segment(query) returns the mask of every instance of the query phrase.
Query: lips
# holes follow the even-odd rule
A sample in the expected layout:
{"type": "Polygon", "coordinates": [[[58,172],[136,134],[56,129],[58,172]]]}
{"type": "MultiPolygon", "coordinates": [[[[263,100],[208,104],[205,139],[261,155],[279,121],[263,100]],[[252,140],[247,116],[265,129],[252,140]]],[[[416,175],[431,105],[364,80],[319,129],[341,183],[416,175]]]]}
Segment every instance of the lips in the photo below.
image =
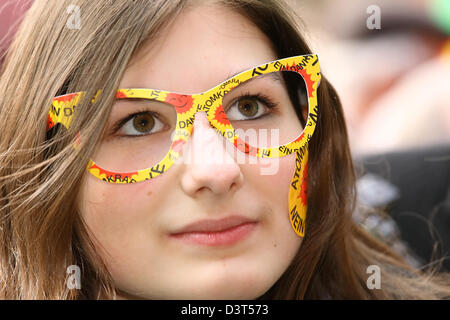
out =
{"type": "Polygon", "coordinates": [[[226,218],[218,220],[208,219],[197,221],[186,226],[180,229],[173,233],[174,234],[188,233],[197,232],[219,232],[236,227],[243,224],[256,222],[254,220],[240,216],[231,216],[226,218]]]}
{"type": "Polygon", "coordinates": [[[174,239],[179,240],[187,244],[201,245],[206,246],[227,246],[232,245],[246,238],[256,229],[257,221],[247,218],[239,216],[232,216],[218,220],[200,220],[186,226],[169,235],[174,239]]]}

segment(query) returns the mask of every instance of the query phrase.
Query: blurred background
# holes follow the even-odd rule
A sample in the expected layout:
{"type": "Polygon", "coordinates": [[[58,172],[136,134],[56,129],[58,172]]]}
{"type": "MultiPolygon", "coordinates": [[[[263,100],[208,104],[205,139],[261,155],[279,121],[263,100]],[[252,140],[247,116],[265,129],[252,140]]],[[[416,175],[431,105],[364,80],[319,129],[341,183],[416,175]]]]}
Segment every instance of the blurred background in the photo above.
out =
{"type": "Polygon", "coordinates": [[[450,142],[450,0],[337,0],[319,0],[317,1],[292,1],[305,25],[307,37],[313,48],[319,55],[323,72],[335,87],[341,99],[346,115],[352,150],[355,155],[423,147],[450,142]],[[370,29],[379,15],[379,28],[370,29]]]}
{"type": "Polygon", "coordinates": [[[0,65],[4,59],[4,54],[15,32],[23,17],[23,15],[26,11],[32,4],[33,0],[0,0],[0,65]]]}
{"type": "MultiPolygon", "coordinates": [[[[450,271],[450,194],[450,0],[287,0],[297,12],[307,41],[319,56],[322,72],[335,87],[341,99],[347,123],[351,148],[358,172],[358,198],[363,205],[384,210],[388,216],[355,214],[355,219],[377,235],[386,239],[413,264],[420,266],[429,264],[434,258],[447,257],[443,262],[445,268],[450,271]],[[399,235],[404,241],[397,241],[399,235]]],[[[22,16],[33,0],[0,0],[0,54],[4,52],[22,16]]]]}

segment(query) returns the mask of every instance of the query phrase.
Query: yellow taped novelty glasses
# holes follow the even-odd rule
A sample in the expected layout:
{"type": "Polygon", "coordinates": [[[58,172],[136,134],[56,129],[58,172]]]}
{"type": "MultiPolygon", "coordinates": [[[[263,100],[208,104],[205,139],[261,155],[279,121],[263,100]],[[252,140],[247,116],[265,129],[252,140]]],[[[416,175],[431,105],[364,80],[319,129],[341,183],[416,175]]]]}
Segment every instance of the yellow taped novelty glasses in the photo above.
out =
{"type": "MultiPolygon", "coordinates": [[[[198,94],[185,94],[153,89],[119,89],[116,94],[115,105],[106,126],[105,134],[87,165],[87,170],[96,178],[112,183],[135,183],[155,178],[169,169],[181,155],[182,146],[186,143],[191,135],[196,112],[205,111],[211,126],[241,152],[250,156],[261,158],[275,158],[294,153],[305,148],[315,129],[318,114],[317,91],[321,76],[317,55],[312,54],[279,59],[242,72],[206,91],[198,94]],[[301,120],[302,110],[309,115],[305,121],[301,120]]],[[[84,98],[85,92],[77,92],[54,98],[49,112],[47,130],[59,123],[68,129],[77,105],[84,98]]]]}

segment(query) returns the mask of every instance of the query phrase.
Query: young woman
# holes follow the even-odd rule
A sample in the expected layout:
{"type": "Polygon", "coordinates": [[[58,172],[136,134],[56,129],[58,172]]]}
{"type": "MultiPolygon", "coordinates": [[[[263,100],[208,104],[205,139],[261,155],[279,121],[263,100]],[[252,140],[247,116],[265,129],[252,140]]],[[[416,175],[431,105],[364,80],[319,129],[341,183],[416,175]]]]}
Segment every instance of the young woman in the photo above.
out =
{"type": "Polygon", "coordinates": [[[450,296],[448,275],[426,273],[410,267],[394,252],[351,220],[355,207],[355,180],[342,109],[334,89],[321,74],[317,56],[310,53],[288,8],[280,1],[233,0],[201,1],[71,1],[35,2],[27,14],[6,57],[0,81],[0,173],[0,297],[10,299],[105,299],[128,298],[161,299],[341,299],[442,298],[450,296]],[[371,265],[380,268],[380,285],[369,286],[371,265]],[[68,270],[80,270],[79,285],[70,286],[68,270]],[[68,13],[80,13],[79,23],[68,23],[68,13]]]}

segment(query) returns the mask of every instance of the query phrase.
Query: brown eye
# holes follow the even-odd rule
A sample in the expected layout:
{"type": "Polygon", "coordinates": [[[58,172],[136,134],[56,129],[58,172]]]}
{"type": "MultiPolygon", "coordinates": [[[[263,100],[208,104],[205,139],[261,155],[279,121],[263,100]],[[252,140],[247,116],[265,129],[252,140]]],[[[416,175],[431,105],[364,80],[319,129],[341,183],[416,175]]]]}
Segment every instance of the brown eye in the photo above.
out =
{"type": "Polygon", "coordinates": [[[150,112],[141,112],[129,116],[128,119],[130,120],[124,120],[125,122],[116,132],[121,136],[143,136],[152,134],[160,132],[164,130],[164,123],[160,120],[158,116],[150,112]]]}
{"type": "Polygon", "coordinates": [[[147,133],[151,131],[155,125],[155,121],[154,117],[150,114],[149,113],[146,113],[135,116],[133,120],[133,126],[135,130],[141,133],[147,133]]]}
{"type": "Polygon", "coordinates": [[[259,106],[256,100],[250,98],[246,98],[241,100],[238,103],[238,109],[240,113],[246,117],[251,117],[255,116],[258,112],[259,106]]]}
{"type": "Polygon", "coordinates": [[[257,120],[261,118],[265,115],[270,113],[270,109],[273,107],[273,103],[266,98],[259,96],[243,96],[238,99],[228,108],[226,113],[228,120],[233,121],[248,120],[248,121],[252,120],[253,121],[257,120]]]}

